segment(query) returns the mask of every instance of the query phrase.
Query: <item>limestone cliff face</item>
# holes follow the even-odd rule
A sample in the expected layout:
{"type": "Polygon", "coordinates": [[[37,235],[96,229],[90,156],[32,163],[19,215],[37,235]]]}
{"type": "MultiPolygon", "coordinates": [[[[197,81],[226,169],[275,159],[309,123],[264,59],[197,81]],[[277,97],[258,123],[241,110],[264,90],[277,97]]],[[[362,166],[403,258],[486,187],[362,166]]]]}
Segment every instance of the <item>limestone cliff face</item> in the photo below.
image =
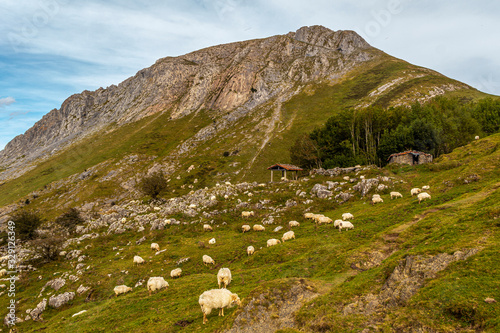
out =
{"type": "Polygon", "coordinates": [[[74,141],[103,129],[112,123],[120,125],[160,112],[170,112],[173,119],[204,109],[212,111],[215,119],[224,113],[226,122],[236,119],[258,107],[273,100],[285,101],[309,82],[334,81],[359,64],[377,56],[371,51],[371,46],[353,31],[333,31],[320,26],[302,27],[295,32],[263,39],[240,42],[211,47],[178,57],[169,57],[158,60],[153,66],[140,71],[134,76],[119,84],[91,92],[87,91],[71,96],[57,109],[52,110],[24,134],[16,137],[0,153],[0,167],[6,169],[0,178],[10,178],[29,162],[54,153],[74,141]]]}

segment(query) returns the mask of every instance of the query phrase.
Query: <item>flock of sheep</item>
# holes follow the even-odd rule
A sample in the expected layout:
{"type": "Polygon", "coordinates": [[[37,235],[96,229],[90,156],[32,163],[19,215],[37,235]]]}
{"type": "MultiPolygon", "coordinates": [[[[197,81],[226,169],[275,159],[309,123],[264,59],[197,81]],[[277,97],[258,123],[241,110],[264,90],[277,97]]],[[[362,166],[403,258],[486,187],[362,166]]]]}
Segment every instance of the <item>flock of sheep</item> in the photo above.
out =
{"type": "MultiPolygon", "coordinates": [[[[233,306],[234,304],[241,305],[241,302],[238,296],[226,289],[232,279],[231,273],[229,268],[221,268],[217,275],[217,280],[219,289],[214,289],[203,292],[199,298],[199,302],[203,315],[203,324],[209,321],[206,316],[211,313],[212,309],[219,309],[219,316],[224,316],[224,308],[233,306]]],[[[338,219],[334,221],[330,218],[321,214],[306,212],[304,218],[313,220],[318,224],[329,224],[333,222],[334,228],[338,228],[340,233],[342,229],[354,229],[354,225],[349,221],[355,217],[350,213],[346,213],[342,214],[342,219],[338,219]]],[[[169,287],[168,282],[162,277],[150,277],[147,283],[147,289],[150,295],[154,292],[169,287]]],[[[295,232],[290,230],[284,233],[281,240],[273,238],[267,240],[267,248],[295,238],[295,232]]],[[[410,190],[411,195],[417,195],[419,202],[432,198],[427,192],[422,192],[422,190],[429,190],[430,186],[423,186],[422,189],[416,188],[410,190]]],[[[265,231],[265,227],[259,224],[252,226],[246,224],[242,226],[242,233],[248,232],[253,229],[255,231],[265,231]]],[[[114,288],[116,296],[130,291],[133,289],[125,285],[121,285],[114,288]]],[[[214,265],[215,261],[209,255],[203,255],[202,259],[204,265],[214,265]]],[[[169,275],[173,278],[179,278],[182,273],[182,268],[174,268],[169,275]]],[[[384,201],[379,194],[373,194],[371,204],[381,203],[384,201]]],[[[144,263],[144,259],[136,255],[133,259],[133,263],[138,265],[144,263]]],[[[247,218],[255,216],[254,211],[243,211],[241,216],[247,218]]],[[[403,197],[401,193],[397,192],[390,192],[391,199],[403,197]]],[[[247,255],[253,255],[256,249],[252,246],[247,246],[247,255]]],[[[300,226],[299,221],[289,221],[289,227],[291,228],[300,226]]],[[[160,248],[158,243],[151,243],[151,249],[158,252],[160,248]]],[[[203,231],[212,231],[212,227],[208,224],[204,224],[203,231]]],[[[215,237],[208,242],[215,245],[215,237]]]]}

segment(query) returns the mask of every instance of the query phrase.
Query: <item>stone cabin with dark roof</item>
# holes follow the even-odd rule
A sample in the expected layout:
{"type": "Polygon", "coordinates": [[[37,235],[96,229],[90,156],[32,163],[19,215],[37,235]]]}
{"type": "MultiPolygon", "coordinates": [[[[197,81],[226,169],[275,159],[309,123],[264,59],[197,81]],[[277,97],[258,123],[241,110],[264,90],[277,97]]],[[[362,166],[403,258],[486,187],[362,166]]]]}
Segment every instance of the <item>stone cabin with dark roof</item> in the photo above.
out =
{"type": "Polygon", "coordinates": [[[412,165],[416,165],[428,163],[432,162],[433,156],[429,154],[423,152],[415,151],[406,151],[401,153],[397,153],[390,155],[388,159],[388,163],[395,163],[412,165]]]}

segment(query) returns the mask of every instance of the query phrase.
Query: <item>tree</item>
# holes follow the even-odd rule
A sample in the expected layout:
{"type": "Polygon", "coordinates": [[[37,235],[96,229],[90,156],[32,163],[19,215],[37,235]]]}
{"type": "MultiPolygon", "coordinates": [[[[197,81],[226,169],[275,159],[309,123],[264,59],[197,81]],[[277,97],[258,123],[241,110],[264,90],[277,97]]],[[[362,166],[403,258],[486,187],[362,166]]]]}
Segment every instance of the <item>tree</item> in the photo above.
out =
{"type": "Polygon", "coordinates": [[[167,187],[167,182],[162,171],[157,172],[153,172],[150,176],[146,176],[140,181],[139,186],[140,190],[146,195],[148,195],[155,200],[167,187]]]}
{"type": "Polygon", "coordinates": [[[40,227],[44,220],[37,212],[30,210],[22,210],[13,215],[11,219],[15,224],[15,230],[18,236],[22,240],[31,240],[36,238],[36,231],[38,227],[40,227]]]}
{"type": "Polygon", "coordinates": [[[74,233],[76,229],[76,226],[84,223],[84,219],[80,216],[80,212],[75,208],[70,208],[64,213],[55,220],[55,223],[65,230],[70,234],[74,233]]]}
{"type": "Polygon", "coordinates": [[[64,237],[57,233],[55,234],[46,234],[37,239],[32,241],[32,245],[36,248],[37,252],[44,260],[49,262],[57,259],[60,251],[61,251],[65,240],[64,237]]]}
{"type": "Polygon", "coordinates": [[[293,146],[289,148],[291,162],[293,164],[306,169],[317,168],[321,168],[321,161],[319,157],[319,151],[316,144],[308,135],[305,134],[297,138],[293,146]]]}

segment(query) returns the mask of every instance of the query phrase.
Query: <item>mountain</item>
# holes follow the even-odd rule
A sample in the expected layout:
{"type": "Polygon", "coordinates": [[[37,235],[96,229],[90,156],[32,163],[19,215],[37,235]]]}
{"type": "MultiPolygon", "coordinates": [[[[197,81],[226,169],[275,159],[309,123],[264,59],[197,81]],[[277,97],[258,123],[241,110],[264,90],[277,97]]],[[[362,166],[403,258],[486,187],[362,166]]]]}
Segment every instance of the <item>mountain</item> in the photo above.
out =
{"type": "MultiPolygon", "coordinates": [[[[275,141],[276,134],[301,131],[295,123],[309,107],[290,105],[291,100],[299,101],[311,97],[315,102],[326,103],[318,115],[311,115],[314,120],[308,121],[307,128],[313,127],[328,118],[328,114],[347,106],[365,106],[376,103],[387,106],[428,100],[434,96],[458,91],[464,94],[477,93],[465,84],[447,78],[431,70],[415,66],[391,57],[372,47],[353,31],[332,31],[321,26],[305,27],[285,35],[216,46],[173,58],[164,58],[116,86],[112,86],[71,96],[57,109],[52,110],[24,134],[12,139],[0,153],[0,179],[13,179],[50,157],[85,138],[89,138],[151,116],[168,115],[163,121],[172,121],[201,113],[212,120],[176,149],[183,152],[215,136],[219,136],[246,117],[255,121],[252,131],[259,130],[266,134],[257,139],[253,134],[248,148],[266,155],[266,144],[275,141]],[[326,96],[327,101],[319,101],[326,96]]],[[[254,155],[251,160],[255,162],[260,156],[254,155]]],[[[226,147],[235,151],[239,147],[226,147]]]]}

